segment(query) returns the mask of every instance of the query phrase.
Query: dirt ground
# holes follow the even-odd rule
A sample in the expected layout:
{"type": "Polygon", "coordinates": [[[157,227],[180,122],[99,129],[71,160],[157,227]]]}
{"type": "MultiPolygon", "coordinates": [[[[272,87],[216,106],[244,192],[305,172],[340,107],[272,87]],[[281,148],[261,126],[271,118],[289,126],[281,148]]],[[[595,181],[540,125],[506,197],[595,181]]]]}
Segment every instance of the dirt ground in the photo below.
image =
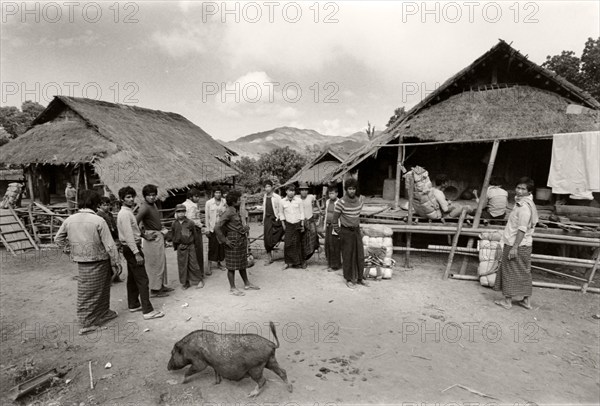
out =
{"type": "Polygon", "coordinates": [[[324,256],[311,259],[309,268],[282,270],[280,261],[265,268],[261,260],[249,271],[251,281],[261,287],[261,291],[250,291],[243,297],[229,296],[226,273],[216,269],[207,279],[205,289],[180,290],[173,248],[167,249],[169,284],[177,289],[168,298],[152,299],[154,306],[166,312],[164,319],[144,321],[140,314],[127,312],[125,283],[112,286],[111,306],[120,316],[96,335],[78,337],[75,311],[77,266],[51,250],[42,256],[15,259],[2,252],[0,280],[1,332],[0,405],[14,404],[7,393],[16,384],[55,367],[72,368],[43,393],[26,397],[18,404],[75,405],[309,404],[313,405],[430,403],[525,404],[591,404],[600,400],[599,363],[599,320],[592,317],[600,312],[597,294],[534,288],[532,312],[517,306],[508,311],[493,304],[499,294],[472,281],[440,280],[447,257],[413,255],[413,270],[396,269],[392,279],[351,290],[344,285],[341,273],[323,272],[324,256]],[[245,398],[255,385],[249,378],[236,382],[226,380],[215,386],[211,367],[196,375],[186,384],[181,384],[184,371],[169,372],[166,367],[173,344],[192,330],[205,328],[220,332],[257,333],[269,338],[268,321],[275,321],[281,346],[276,355],[295,388],[291,394],[272,371],[264,371],[268,381],[262,394],[256,399],[245,398]],[[95,389],[90,389],[88,362],[92,362],[95,389]]]}

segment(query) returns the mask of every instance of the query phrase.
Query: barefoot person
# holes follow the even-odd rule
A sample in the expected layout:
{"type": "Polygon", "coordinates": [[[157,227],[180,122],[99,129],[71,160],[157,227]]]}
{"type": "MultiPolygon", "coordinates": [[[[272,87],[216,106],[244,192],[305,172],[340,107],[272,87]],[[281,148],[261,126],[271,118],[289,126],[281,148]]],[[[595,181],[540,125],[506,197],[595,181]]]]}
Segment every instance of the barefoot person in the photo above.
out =
{"type": "Polygon", "coordinates": [[[175,211],[175,220],[172,225],[171,230],[172,240],[174,249],[177,253],[177,259],[180,282],[184,290],[195,284],[197,288],[204,288],[203,274],[202,270],[203,264],[199,264],[198,258],[203,258],[203,250],[201,232],[199,228],[191,220],[186,217],[186,207],[182,204],[177,204],[175,211]]]}
{"type": "Polygon", "coordinates": [[[295,184],[289,184],[286,190],[286,198],[282,199],[280,207],[280,216],[285,233],[284,240],[284,256],[285,264],[283,269],[300,266],[305,269],[306,265],[302,255],[302,234],[304,231],[304,206],[302,201],[299,197],[295,196],[295,184]]]}
{"type": "Polygon", "coordinates": [[[166,286],[167,282],[167,267],[164,243],[164,234],[166,234],[166,230],[163,231],[159,212],[155,204],[158,191],[155,185],[149,184],[142,187],[142,193],[144,199],[136,216],[136,220],[144,226],[142,248],[144,252],[145,262],[152,297],[159,297],[168,296],[168,292],[174,290],[166,286]]]}
{"type": "Polygon", "coordinates": [[[237,289],[235,285],[235,270],[239,270],[239,273],[243,280],[245,286],[244,290],[258,290],[259,288],[249,282],[246,269],[247,269],[248,242],[247,237],[248,227],[243,225],[239,212],[240,202],[240,193],[236,190],[230,190],[226,198],[227,208],[220,218],[215,227],[215,232],[218,238],[219,242],[225,245],[225,262],[228,272],[228,278],[230,286],[230,293],[237,296],[243,296],[245,293],[237,289]]]}
{"type": "Polygon", "coordinates": [[[219,219],[226,209],[226,204],[225,199],[222,198],[222,189],[218,185],[213,191],[213,197],[206,202],[205,207],[205,212],[206,226],[208,230],[208,252],[209,268],[207,271],[207,275],[212,274],[211,268],[213,262],[220,269],[224,270],[226,269],[221,263],[225,258],[224,246],[219,242],[214,231],[215,226],[219,219]]]}
{"type": "Polygon", "coordinates": [[[325,252],[328,266],[325,270],[330,272],[334,272],[341,268],[341,247],[340,236],[334,230],[333,223],[334,209],[338,199],[337,185],[331,184],[328,188],[328,194],[329,198],[325,204],[325,214],[324,229],[323,231],[325,235],[325,252]]]}
{"type": "Polygon", "coordinates": [[[117,268],[118,254],[116,246],[106,222],[94,212],[100,201],[100,195],[91,190],[84,190],[81,195],[78,212],[68,217],[62,224],[55,237],[55,242],[60,246],[65,246],[67,238],[70,245],[71,259],[78,263],[77,317],[81,326],[78,334],[82,335],[97,330],[100,326],[117,317],[117,312],[110,310],[110,288],[112,275],[111,264],[113,269],[117,268]]]}
{"type": "Polygon", "coordinates": [[[265,265],[269,265],[274,262],[272,252],[274,248],[281,240],[283,238],[284,230],[279,217],[280,210],[281,198],[278,194],[273,191],[273,183],[271,180],[267,180],[264,186],[265,194],[263,198],[263,226],[264,246],[269,258],[265,260],[265,265]]]}
{"type": "Polygon", "coordinates": [[[364,264],[364,253],[361,233],[359,216],[363,206],[363,198],[356,196],[357,190],[357,180],[352,178],[345,181],[345,195],[337,201],[334,209],[333,222],[334,230],[340,235],[342,256],[343,275],[349,288],[354,289],[357,284],[365,286],[369,286],[367,282],[363,280],[364,264]]]}
{"type": "Polygon", "coordinates": [[[311,258],[315,251],[319,249],[319,243],[317,231],[317,226],[313,214],[313,207],[315,206],[316,198],[314,195],[308,193],[309,187],[306,182],[302,182],[299,186],[300,194],[300,198],[302,201],[304,206],[305,220],[305,231],[302,237],[302,250],[304,262],[311,258]]]}
{"type": "Polygon", "coordinates": [[[530,299],[532,292],[531,259],[532,247],[532,237],[535,226],[539,219],[537,211],[531,193],[534,189],[534,182],[530,178],[524,177],[519,180],[516,186],[515,206],[509,216],[502,238],[504,246],[499,270],[494,287],[495,291],[501,291],[505,298],[494,303],[506,309],[510,309],[512,305],[512,298],[517,297],[524,298],[517,303],[527,309],[531,309],[530,299]]]}
{"type": "Polygon", "coordinates": [[[130,312],[142,311],[144,319],[153,319],[163,317],[163,313],[154,309],[149,299],[149,283],[148,278],[144,264],[144,257],[141,250],[141,233],[136,219],[132,210],[135,202],[136,192],[131,186],[122,187],[118,192],[119,198],[122,202],[122,206],[117,217],[117,226],[120,240],[123,247],[123,254],[127,263],[127,293],[128,307],[130,312]]]}

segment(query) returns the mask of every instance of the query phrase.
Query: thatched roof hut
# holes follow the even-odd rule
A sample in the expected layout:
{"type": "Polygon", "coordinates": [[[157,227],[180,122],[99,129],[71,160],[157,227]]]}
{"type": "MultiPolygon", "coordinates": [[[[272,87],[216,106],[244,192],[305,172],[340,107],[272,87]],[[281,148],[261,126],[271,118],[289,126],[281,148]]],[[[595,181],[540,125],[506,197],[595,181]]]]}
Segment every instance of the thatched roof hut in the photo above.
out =
{"type": "Polygon", "coordinates": [[[335,151],[330,148],[328,148],[308,163],[279,188],[283,188],[289,184],[306,182],[310,185],[320,185],[324,183],[323,180],[330,176],[338,167],[341,162],[348,157],[348,153],[341,151],[335,151]]]}
{"type": "MultiPolygon", "coordinates": [[[[390,166],[397,167],[399,139],[403,143],[445,142],[424,152],[422,147],[407,147],[402,160],[406,167],[414,163],[439,171],[443,170],[452,177],[460,176],[466,179],[464,184],[474,183],[479,185],[482,175],[479,165],[489,151],[489,147],[457,145],[448,143],[470,143],[474,141],[490,142],[494,140],[520,140],[538,136],[550,138],[553,134],[596,130],[600,129],[600,103],[588,94],[554,73],[535,64],[501,39],[498,44],[468,66],[449,79],[385,130],[381,135],[350,155],[327,180],[340,179],[347,171],[360,170],[369,173],[371,179],[378,174],[385,178],[390,166]]],[[[508,171],[515,168],[522,171],[531,170],[530,176],[537,176],[540,183],[545,180],[550,159],[551,141],[543,145],[524,142],[518,156],[504,157],[501,149],[496,167],[508,171]],[[530,158],[536,155],[547,157],[536,169],[530,158]],[[520,165],[515,165],[516,159],[525,159],[520,165]]],[[[373,193],[381,192],[382,185],[375,185],[359,177],[359,184],[373,193]]],[[[507,172],[503,175],[508,179],[513,175],[507,172]]]]}
{"type": "Polygon", "coordinates": [[[215,140],[203,130],[179,114],[82,98],[56,96],[46,109],[33,121],[32,126],[26,133],[0,148],[0,162],[16,165],[31,166],[70,166],[91,165],[102,184],[108,187],[114,194],[123,186],[130,185],[140,192],[143,185],[150,183],[158,185],[162,196],[166,195],[167,190],[183,188],[196,183],[221,180],[235,175],[239,172],[230,165],[231,151],[215,140]]]}

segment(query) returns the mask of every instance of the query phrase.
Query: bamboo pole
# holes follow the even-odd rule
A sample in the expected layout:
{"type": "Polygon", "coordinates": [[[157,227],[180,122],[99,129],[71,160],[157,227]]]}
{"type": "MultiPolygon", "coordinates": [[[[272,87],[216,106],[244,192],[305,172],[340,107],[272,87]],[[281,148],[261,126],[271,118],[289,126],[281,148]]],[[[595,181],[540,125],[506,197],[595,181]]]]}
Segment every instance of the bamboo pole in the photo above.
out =
{"type": "Polygon", "coordinates": [[[34,223],[32,211],[33,202],[30,202],[29,206],[28,204],[28,215],[32,230],[33,235],[35,240],[38,244],[41,242],[40,238],[38,237],[36,227],[34,223]]]}
{"type": "MultiPolygon", "coordinates": [[[[413,206],[414,184],[414,179],[412,175],[407,177],[406,182],[406,187],[408,191],[408,224],[412,226],[413,212],[413,206]]],[[[411,269],[410,260],[410,253],[411,241],[412,237],[411,233],[407,233],[406,238],[406,248],[407,248],[405,256],[405,268],[411,269]]]]}
{"type": "Polygon", "coordinates": [[[35,197],[34,194],[34,184],[33,167],[31,164],[27,169],[26,173],[28,186],[30,197],[31,202],[34,202],[35,197]]]}
{"type": "MultiPolygon", "coordinates": [[[[533,281],[531,286],[538,287],[551,288],[555,288],[567,290],[579,291],[582,289],[578,286],[572,285],[543,282],[533,281]]],[[[451,274],[450,279],[462,280],[473,281],[479,281],[479,277],[471,275],[461,275],[451,274]]],[[[588,291],[595,293],[600,293],[600,288],[588,288],[588,291]]]]}
{"type": "Polygon", "coordinates": [[[582,293],[586,293],[586,292],[589,288],[589,283],[590,285],[593,281],[594,277],[599,265],[600,258],[600,254],[597,254],[596,257],[595,263],[591,271],[591,273],[588,281],[585,282],[582,287],[582,293]]]}
{"type": "MultiPolygon", "coordinates": [[[[401,183],[402,169],[404,157],[404,151],[401,145],[398,148],[395,185],[395,189],[394,193],[395,195],[394,207],[396,210],[399,209],[399,203],[401,183]]],[[[402,136],[399,137],[399,144],[403,143],[402,142],[402,136]]]]}
{"type": "Polygon", "coordinates": [[[457,227],[457,230],[453,238],[451,249],[449,254],[447,263],[445,271],[443,275],[442,279],[447,279],[451,268],[459,239],[464,221],[466,216],[467,208],[463,206],[457,227]]]}
{"type": "Polygon", "coordinates": [[[580,281],[584,281],[583,282],[587,281],[586,279],[572,275],[571,275],[553,270],[546,268],[534,265],[531,265],[531,268],[534,269],[540,270],[545,272],[561,276],[566,277],[580,281]]]}
{"type": "Polygon", "coordinates": [[[88,181],[86,167],[86,163],[82,164],[81,168],[83,172],[84,186],[87,191],[88,189],[88,181]]]}
{"type": "MultiPolygon", "coordinates": [[[[75,200],[76,204],[76,209],[78,206],[78,201],[80,185],[81,165],[80,163],[77,168],[77,173],[76,188],[76,196],[75,200]]],[[[69,212],[68,212],[68,214],[73,214],[69,212]]]]}
{"type": "MultiPolygon", "coordinates": [[[[488,164],[482,188],[481,195],[477,209],[474,217],[473,224],[472,228],[478,228],[480,221],[482,212],[487,200],[487,190],[493,170],[498,149],[499,145],[499,141],[495,140],[492,147],[488,164]]],[[[464,258],[460,270],[460,274],[465,274],[468,263],[468,258],[464,258]]],[[[473,238],[470,238],[467,243],[467,248],[471,248],[473,246],[474,242],[473,238]]]]}

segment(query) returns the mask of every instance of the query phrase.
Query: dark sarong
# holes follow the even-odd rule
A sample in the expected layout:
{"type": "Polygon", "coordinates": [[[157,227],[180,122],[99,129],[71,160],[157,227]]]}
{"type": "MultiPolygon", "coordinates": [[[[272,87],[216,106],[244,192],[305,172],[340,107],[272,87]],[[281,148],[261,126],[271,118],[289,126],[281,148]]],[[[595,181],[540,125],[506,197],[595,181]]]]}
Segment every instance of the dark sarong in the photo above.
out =
{"type": "Polygon", "coordinates": [[[494,287],[494,291],[501,291],[505,297],[530,297],[532,293],[531,258],[532,246],[519,246],[518,249],[517,257],[509,260],[507,255],[513,246],[504,245],[499,270],[494,287]]]}
{"type": "Polygon", "coordinates": [[[182,285],[196,285],[203,280],[203,273],[197,258],[197,250],[195,245],[190,245],[180,244],[177,249],[177,259],[179,275],[179,280],[182,285]]]}
{"type": "Polygon", "coordinates": [[[274,216],[267,214],[264,220],[264,246],[267,253],[271,252],[277,243],[281,241],[284,235],[283,225],[282,227],[281,221],[277,220],[274,216]]]}
{"type": "Polygon", "coordinates": [[[311,258],[314,253],[319,247],[319,243],[317,231],[316,223],[312,217],[305,222],[305,232],[302,236],[302,251],[304,259],[307,260],[311,258]]]}
{"type": "Polygon", "coordinates": [[[348,281],[357,282],[363,280],[364,264],[364,252],[361,233],[359,227],[353,228],[341,227],[339,235],[340,237],[342,256],[343,272],[344,278],[348,281]]]}
{"type": "Polygon", "coordinates": [[[284,254],[284,258],[285,264],[292,266],[297,266],[302,264],[302,245],[301,226],[300,222],[296,223],[290,223],[286,221],[285,225],[284,254]]]}
{"type": "Polygon", "coordinates": [[[208,235],[208,261],[220,262],[225,259],[225,246],[219,243],[216,233],[213,232],[208,235]]]}
{"type": "Polygon", "coordinates": [[[329,223],[326,228],[325,243],[325,252],[328,263],[328,267],[332,269],[338,269],[342,267],[341,258],[341,245],[340,236],[332,234],[333,230],[333,226],[329,223]]]}
{"type": "Polygon", "coordinates": [[[110,260],[102,260],[104,261],[86,262],[79,262],[78,267],[79,271],[77,297],[77,314],[78,320],[82,328],[102,325],[105,320],[112,318],[114,313],[110,308],[110,290],[112,274],[110,260]]]}
{"type": "Polygon", "coordinates": [[[225,265],[228,270],[241,270],[247,268],[247,258],[248,254],[247,249],[247,237],[235,231],[229,231],[227,234],[227,239],[231,242],[231,247],[225,246],[225,265]]]}

